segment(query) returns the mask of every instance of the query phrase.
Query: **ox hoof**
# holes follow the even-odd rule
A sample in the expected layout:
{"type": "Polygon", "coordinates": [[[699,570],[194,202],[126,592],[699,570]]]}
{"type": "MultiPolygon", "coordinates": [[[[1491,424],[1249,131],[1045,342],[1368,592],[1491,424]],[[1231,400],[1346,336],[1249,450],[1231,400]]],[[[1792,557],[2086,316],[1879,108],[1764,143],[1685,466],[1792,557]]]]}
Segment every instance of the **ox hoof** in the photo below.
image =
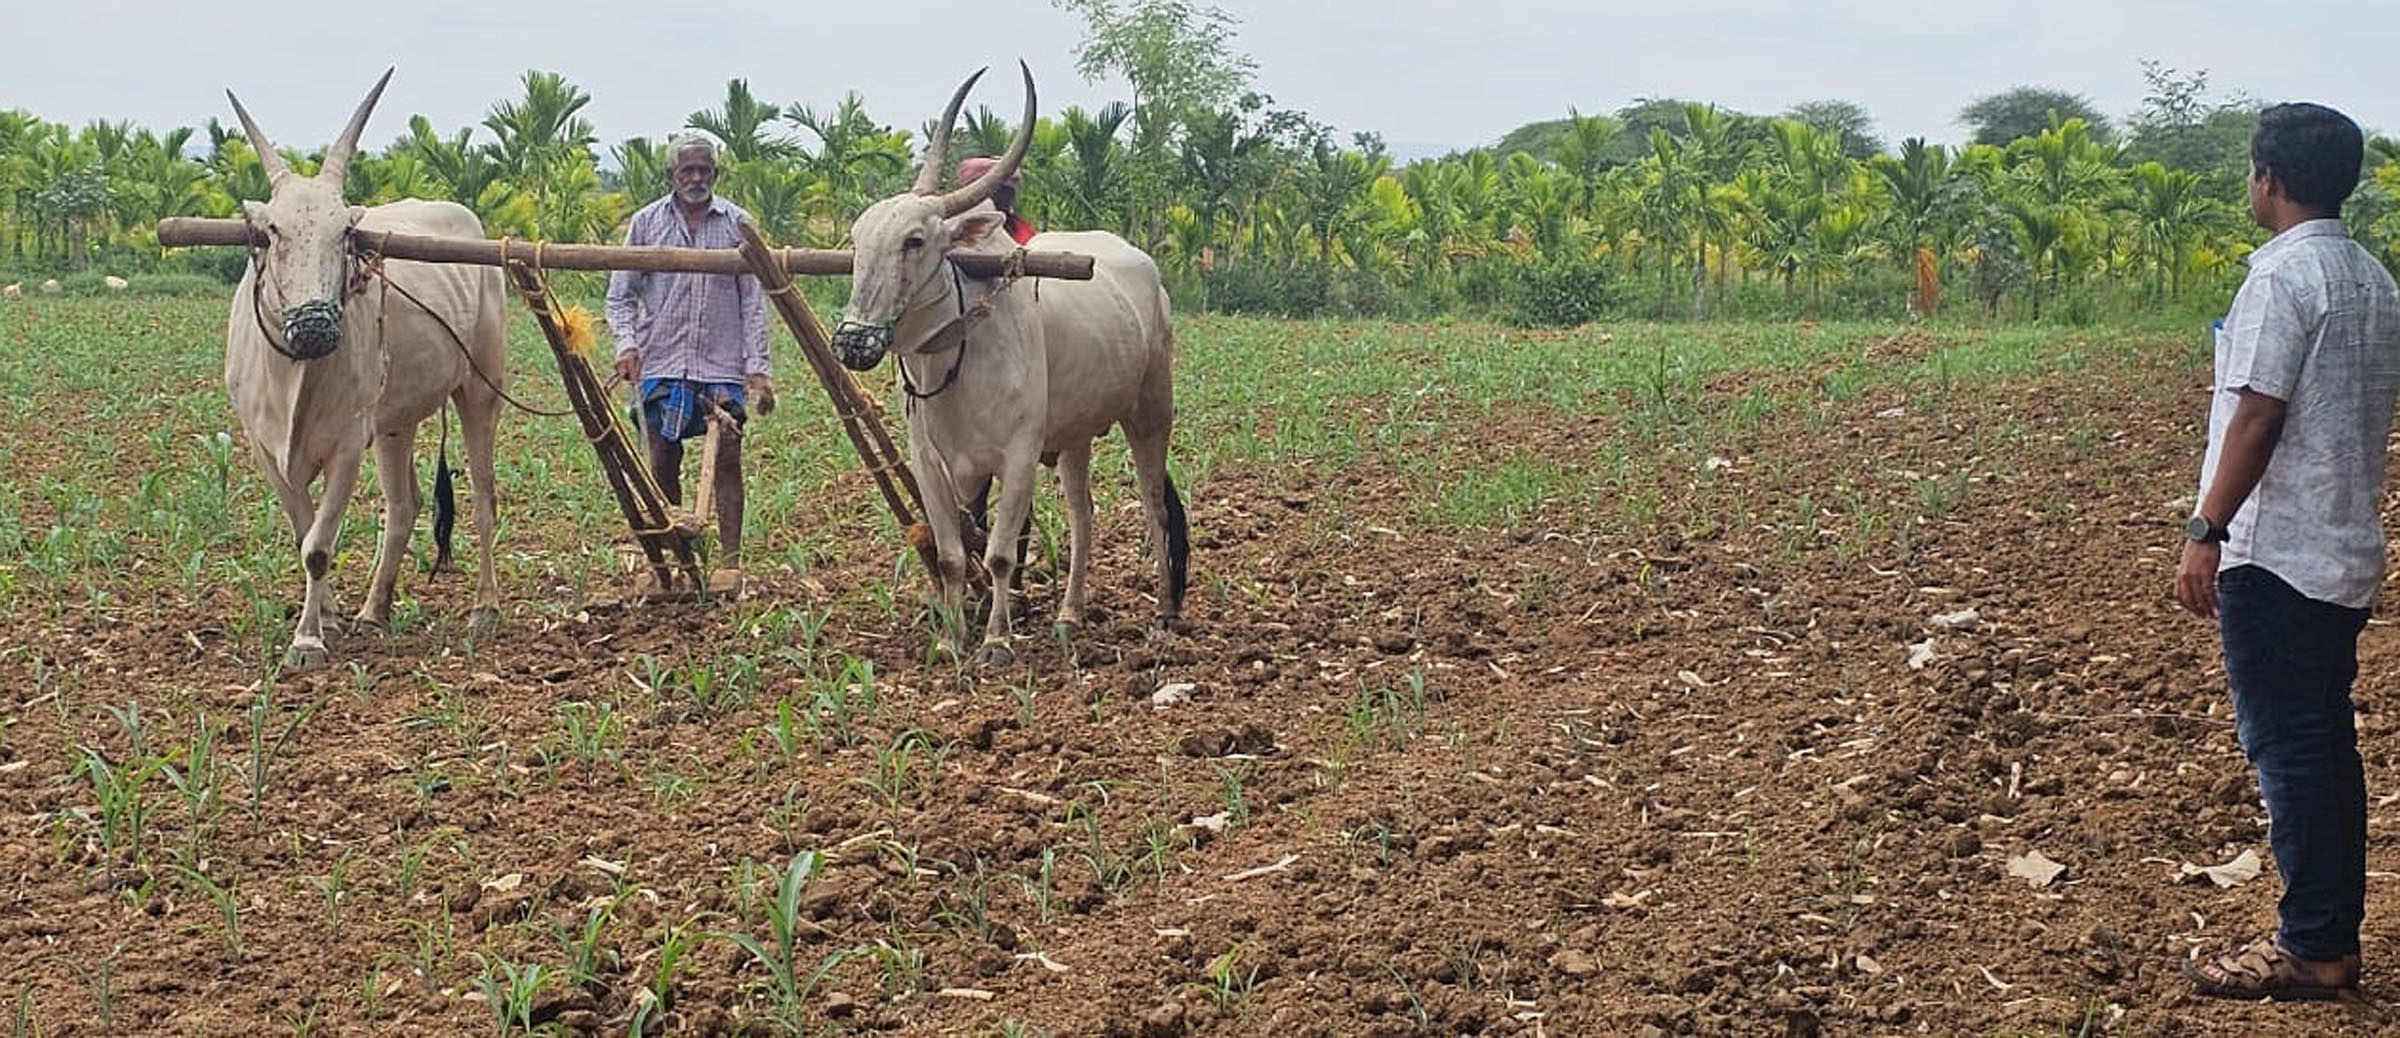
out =
{"type": "Polygon", "coordinates": [[[1012,665],[1015,661],[1015,653],[1009,646],[999,643],[988,643],[980,648],[975,655],[975,661],[978,665],[990,667],[999,667],[1012,665]]]}
{"type": "Polygon", "coordinates": [[[503,619],[498,608],[486,606],[475,609],[470,618],[470,630],[478,634],[491,634],[500,628],[503,619]]]}
{"type": "Polygon", "coordinates": [[[313,640],[295,641],[287,651],[285,662],[286,668],[292,670],[307,670],[327,665],[330,660],[330,654],[323,641],[313,640]]]}

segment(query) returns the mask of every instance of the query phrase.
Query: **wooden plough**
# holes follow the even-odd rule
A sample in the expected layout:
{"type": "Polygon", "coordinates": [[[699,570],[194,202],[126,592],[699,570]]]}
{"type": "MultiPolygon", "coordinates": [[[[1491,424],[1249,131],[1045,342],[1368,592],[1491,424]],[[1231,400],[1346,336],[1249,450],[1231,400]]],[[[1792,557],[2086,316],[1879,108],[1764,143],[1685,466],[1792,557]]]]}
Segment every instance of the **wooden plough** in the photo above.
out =
{"type": "MultiPolygon", "coordinates": [[[[693,543],[707,523],[709,479],[703,478],[697,513],[686,513],[668,501],[626,431],[589,356],[576,340],[589,334],[557,304],[543,277],[547,270],[628,270],[747,274],[758,278],[774,309],[793,334],[889,510],[930,573],[935,567],[935,551],[917,482],[884,425],[880,408],[835,357],[819,321],[793,283],[792,274],[848,274],[853,258],[847,251],[776,249],[752,226],[744,223],[739,250],[564,244],[510,239],[476,240],[353,231],[353,250],[380,258],[500,266],[505,270],[550,344],[569,402],[609,481],[611,491],[660,589],[707,587],[693,543]]],[[[1093,272],[1090,255],[1021,251],[1007,255],[958,255],[950,258],[968,276],[993,277],[1017,270],[1029,276],[1087,280],[1093,272]]],[[[239,219],[168,218],[157,225],[161,246],[263,246],[265,238],[239,219]]],[[[715,451],[718,434],[712,431],[704,451],[715,451]]]]}

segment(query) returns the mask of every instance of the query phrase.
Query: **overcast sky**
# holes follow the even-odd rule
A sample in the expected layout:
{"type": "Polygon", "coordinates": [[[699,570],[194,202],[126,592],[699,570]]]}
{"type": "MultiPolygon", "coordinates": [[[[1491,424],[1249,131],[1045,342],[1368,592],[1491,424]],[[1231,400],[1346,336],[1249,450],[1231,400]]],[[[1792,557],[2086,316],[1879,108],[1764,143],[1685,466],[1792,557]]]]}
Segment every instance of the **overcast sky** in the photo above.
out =
{"type": "MultiPolygon", "coordinates": [[[[1839,98],[1864,105],[1887,144],[1914,134],[1953,144],[1968,135],[1955,116],[1966,102],[2023,83],[2080,91],[2118,120],[2139,106],[2143,57],[2210,74],[2211,88],[2271,100],[2314,99],[2345,110],[2371,130],[2400,131],[2400,91],[2387,62],[2400,36],[2400,4],[2362,0],[2293,0],[2264,7],[2221,0],[2028,0],[1974,3],[1887,0],[1410,0],[1220,0],[1238,24],[1234,48],[1257,62],[1256,87],[1342,131],[1379,131],[1404,155],[1489,144],[1522,122],[1612,111],[1639,97],[1687,97],[1753,113],[1777,113],[1800,101],[1839,98]]],[[[594,97],[585,111],[604,147],[631,135],[665,136],[693,110],[720,104],[727,78],[744,77],[763,100],[825,107],[856,89],[878,122],[910,128],[932,118],[962,75],[981,65],[1032,64],[1044,114],[1131,97],[1123,82],[1084,83],[1072,67],[1081,21],[1041,0],[637,3],[621,0],[346,0],[166,2],[50,0],[9,6],[7,55],[0,63],[0,106],[75,125],[107,117],[158,129],[232,119],[222,91],[231,86],[280,145],[322,147],[385,65],[399,69],[366,138],[377,147],[404,133],[408,113],[423,113],[444,131],[476,123],[532,69],[557,70],[594,97]]],[[[991,75],[976,101],[1012,114],[1020,103],[1013,76],[991,75]]]]}

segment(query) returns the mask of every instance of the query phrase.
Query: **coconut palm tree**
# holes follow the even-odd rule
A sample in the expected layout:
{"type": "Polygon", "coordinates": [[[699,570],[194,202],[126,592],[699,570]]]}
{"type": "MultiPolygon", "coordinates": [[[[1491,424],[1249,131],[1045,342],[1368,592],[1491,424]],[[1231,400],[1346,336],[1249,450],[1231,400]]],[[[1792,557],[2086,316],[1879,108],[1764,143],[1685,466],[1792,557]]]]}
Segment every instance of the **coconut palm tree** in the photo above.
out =
{"type": "Polygon", "coordinates": [[[1092,113],[1075,106],[1062,111],[1060,123],[1066,134],[1072,172],[1069,188],[1080,213],[1082,226],[1122,230],[1122,223],[1111,218],[1119,215],[1123,186],[1118,175],[1124,150],[1116,135],[1133,110],[1122,102],[1113,102],[1092,113]]]}
{"type": "Polygon", "coordinates": [[[618,183],[621,189],[636,198],[646,199],[661,190],[668,181],[668,160],[665,143],[644,136],[626,138],[610,150],[611,158],[618,172],[618,183]]]}
{"type": "Polygon", "coordinates": [[[437,136],[427,118],[417,114],[410,119],[407,141],[394,150],[404,150],[414,158],[427,181],[426,192],[431,197],[446,198],[471,209],[487,223],[517,190],[495,146],[471,143],[472,129],[461,128],[448,138],[437,136]]]}
{"type": "Polygon", "coordinates": [[[1922,137],[1912,137],[1903,141],[1897,155],[1875,155],[1868,163],[1887,196],[1882,232],[1890,253],[1904,262],[1911,262],[1920,248],[1932,249],[1938,263],[1954,233],[1956,213],[1962,194],[1962,179],[1952,163],[1950,150],[1939,144],[1930,144],[1922,137]]]}
{"type": "Polygon", "coordinates": [[[74,265],[83,264],[89,253],[92,218],[106,211],[108,180],[90,136],[71,133],[63,124],[45,124],[46,133],[35,138],[31,152],[33,180],[37,186],[32,198],[36,226],[35,253],[37,261],[74,265]]]}
{"type": "Polygon", "coordinates": [[[7,242],[6,258],[13,263],[26,258],[27,235],[33,222],[33,197],[38,188],[32,150],[43,123],[29,113],[19,110],[0,110],[0,207],[4,207],[7,242]]]}
{"type": "Polygon", "coordinates": [[[590,148],[595,140],[590,122],[576,114],[591,102],[590,95],[555,72],[530,70],[522,75],[523,98],[494,103],[482,125],[497,137],[497,157],[510,176],[528,186],[538,234],[543,231],[538,222],[544,215],[556,216],[571,224],[586,223],[584,216],[570,211],[581,199],[554,200],[549,194],[554,187],[567,187],[580,181],[571,171],[560,175],[558,167],[593,164],[590,148]]]}
{"type": "Polygon", "coordinates": [[[1618,120],[1603,116],[1584,116],[1571,108],[1562,135],[1552,149],[1551,157],[1558,166],[1575,180],[1581,190],[1578,205],[1589,209],[1612,162],[1612,152],[1624,125],[1618,120]]]}
{"type": "Polygon", "coordinates": [[[1297,176],[1303,220],[1314,234],[1317,261],[1331,268],[1335,263],[1334,243],[1360,216],[1359,211],[1370,186],[1389,171],[1389,156],[1339,149],[1321,137],[1297,176]]]}
{"type": "Polygon", "coordinates": [[[743,78],[732,78],[727,83],[725,100],[719,108],[694,111],[687,118],[687,126],[710,134],[721,143],[732,165],[791,158],[798,154],[797,143],[769,131],[770,124],[783,116],[783,106],[759,102],[743,78]]]}
{"type": "Polygon", "coordinates": [[[186,128],[172,132],[164,139],[148,136],[147,131],[125,164],[122,175],[111,180],[111,203],[118,225],[139,240],[162,218],[205,215],[209,209],[208,168],[182,154],[193,131],[186,128]]]}
{"type": "Polygon", "coordinates": [[[873,200],[890,193],[913,163],[905,133],[878,126],[866,113],[862,96],[850,91],[829,109],[820,110],[796,103],[787,109],[786,118],[815,138],[815,146],[800,144],[800,161],[811,177],[821,183],[813,194],[816,217],[846,227],[851,218],[873,200]]]}
{"type": "Polygon", "coordinates": [[[2182,294],[2182,274],[2200,235],[2219,208],[2215,202],[2200,191],[2201,175],[2189,170],[2171,169],[2154,160],[2135,167],[2128,175],[2129,198],[2128,209],[2137,227],[2137,250],[2150,275],[2152,295],[2176,298],[2182,294]]]}

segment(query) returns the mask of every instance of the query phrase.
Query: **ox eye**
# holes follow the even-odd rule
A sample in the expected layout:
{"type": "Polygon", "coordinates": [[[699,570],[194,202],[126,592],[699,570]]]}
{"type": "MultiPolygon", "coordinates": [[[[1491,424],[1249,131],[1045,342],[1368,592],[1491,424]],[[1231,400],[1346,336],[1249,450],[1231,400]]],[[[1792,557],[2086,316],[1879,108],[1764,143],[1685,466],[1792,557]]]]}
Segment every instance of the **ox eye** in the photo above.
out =
{"type": "Polygon", "coordinates": [[[925,238],[920,234],[911,234],[906,237],[902,243],[904,250],[913,250],[922,248],[925,244],[925,238]]]}

